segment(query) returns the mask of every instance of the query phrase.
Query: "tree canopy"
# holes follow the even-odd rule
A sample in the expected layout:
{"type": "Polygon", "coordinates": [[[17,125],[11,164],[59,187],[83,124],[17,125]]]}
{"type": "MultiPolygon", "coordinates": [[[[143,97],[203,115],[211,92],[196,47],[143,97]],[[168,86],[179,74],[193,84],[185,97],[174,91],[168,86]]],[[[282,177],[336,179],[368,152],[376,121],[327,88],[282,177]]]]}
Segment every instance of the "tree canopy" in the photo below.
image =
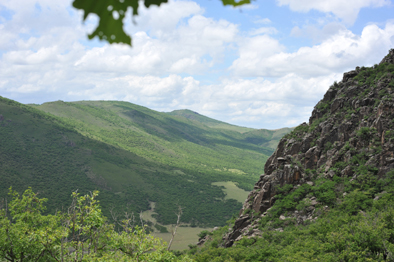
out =
{"type": "Polygon", "coordinates": [[[158,261],[162,262],[169,261],[191,262],[188,256],[176,257],[174,253],[167,251],[166,244],[159,239],[147,234],[144,227],[134,226],[134,218],[132,214],[126,215],[122,221],[117,221],[121,230],[118,232],[113,224],[109,224],[106,217],[102,215],[100,206],[96,198],[99,191],[94,191],[89,194],[81,196],[76,192],[72,192],[72,204],[65,211],[47,215],[43,214],[47,199],[37,197],[38,193],[34,193],[30,187],[21,196],[11,189],[9,194],[13,200],[8,203],[6,199],[0,202],[0,261],[20,262],[25,261],[60,261],[64,262],[71,261],[151,261],[158,261]]]}
{"type": "MultiPolygon", "coordinates": [[[[124,19],[130,7],[131,8],[133,16],[138,15],[139,0],[107,0],[103,1],[89,0],[74,0],[73,7],[84,11],[83,20],[84,22],[89,14],[96,14],[99,18],[99,22],[96,28],[92,33],[88,35],[89,40],[97,36],[101,40],[106,41],[111,44],[114,43],[122,43],[132,46],[132,41],[131,36],[124,31],[124,19]]],[[[223,5],[238,6],[251,3],[251,0],[221,0],[223,5]]],[[[167,3],[169,0],[144,0],[143,3],[148,8],[153,5],[159,6],[163,3],[167,3]]]]}

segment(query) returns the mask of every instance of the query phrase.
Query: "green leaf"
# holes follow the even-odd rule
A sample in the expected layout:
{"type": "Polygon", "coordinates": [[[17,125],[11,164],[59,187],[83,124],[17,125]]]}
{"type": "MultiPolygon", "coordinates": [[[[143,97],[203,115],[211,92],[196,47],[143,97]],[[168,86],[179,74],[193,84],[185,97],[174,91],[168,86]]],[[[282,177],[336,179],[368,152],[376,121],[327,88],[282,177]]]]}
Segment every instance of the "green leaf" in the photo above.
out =
{"type": "MultiPolygon", "coordinates": [[[[97,36],[101,40],[106,41],[111,44],[114,43],[122,43],[132,46],[132,40],[130,36],[123,30],[125,15],[129,8],[131,8],[133,16],[138,14],[139,0],[99,0],[101,1],[93,0],[74,0],[73,7],[84,11],[83,20],[84,22],[89,14],[96,14],[99,18],[99,23],[95,30],[87,36],[90,40],[97,36]]],[[[223,5],[241,6],[239,5],[249,4],[252,0],[242,0],[238,1],[232,0],[222,0],[223,5]]],[[[147,8],[153,5],[159,6],[163,3],[167,3],[169,0],[145,0],[144,4],[147,8]]]]}
{"type": "MultiPolygon", "coordinates": [[[[108,41],[110,44],[115,43],[123,43],[131,46],[131,37],[125,33],[123,28],[124,24],[123,20],[124,20],[127,10],[131,7],[133,15],[138,15],[138,10],[139,4],[138,0],[108,0],[104,1],[88,0],[74,0],[73,7],[84,11],[83,20],[85,21],[89,14],[96,14],[99,18],[99,23],[97,27],[92,33],[88,35],[89,40],[97,36],[101,40],[108,41]]],[[[160,6],[161,3],[167,2],[167,0],[148,0],[143,4],[147,7],[154,5],[160,6]]]]}
{"type": "Polygon", "coordinates": [[[251,0],[241,0],[237,2],[238,1],[232,0],[222,0],[224,6],[225,5],[240,6],[240,5],[249,4],[251,3],[251,0]]]}

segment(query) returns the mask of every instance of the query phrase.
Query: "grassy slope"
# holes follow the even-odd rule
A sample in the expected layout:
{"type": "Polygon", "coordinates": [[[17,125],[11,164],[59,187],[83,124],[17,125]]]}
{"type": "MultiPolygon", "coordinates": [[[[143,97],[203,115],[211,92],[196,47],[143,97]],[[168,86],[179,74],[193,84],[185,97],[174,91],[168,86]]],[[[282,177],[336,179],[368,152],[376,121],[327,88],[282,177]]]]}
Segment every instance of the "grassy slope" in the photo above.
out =
{"type": "Polygon", "coordinates": [[[153,111],[146,108],[123,102],[85,102],[65,103],[61,101],[30,107],[2,98],[0,102],[0,112],[5,118],[0,129],[0,136],[3,141],[0,153],[0,159],[2,163],[0,193],[4,197],[10,185],[19,190],[32,186],[34,191],[40,191],[43,196],[50,198],[48,210],[53,210],[69,200],[70,192],[75,189],[84,192],[97,188],[101,191],[101,200],[107,217],[109,205],[115,205],[121,212],[127,205],[135,212],[148,209],[150,200],[156,202],[157,220],[163,224],[173,223],[176,218],[174,214],[178,204],[184,207],[183,221],[197,224],[214,226],[222,223],[240,208],[240,203],[233,200],[225,200],[225,195],[219,186],[211,186],[212,182],[232,180],[247,190],[252,186],[271,150],[252,143],[243,143],[246,135],[237,131],[225,129],[213,129],[200,122],[153,111]],[[51,117],[42,111],[53,113],[51,117]]]}
{"type": "MultiPolygon", "coordinates": [[[[108,159],[107,164],[118,165],[111,159],[120,158],[127,158],[141,163],[145,160],[129,152],[117,149],[106,144],[92,140],[80,135],[69,127],[44,113],[13,101],[0,97],[0,113],[4,119],[0,123],[0,136],[1,140],[0,155],[1,168],[0,173],[1,180],[0,187],[0,197],[5,197],[10,186],[17,190],[21,191],[30,186],[43,197],[51,198],[47,205],[50,212],[68,205],[71,192],[78,189],[80,193],[85,193],[98,187],[88,178],[87,174],[94,175],[90,170],[92,163],[101,161],[101,159],[108,159]]],[[[119,207],[122,203],[122,199],[111,191],[103,190],[100,196],[102,204],[108,206],[112,204],[119,207]]],[[[135,209],[146,208],[148,204],[140,201],[139,206],[135,206],[135,209]]],[[[98,174],[95,179],[100,179],[98,174]]]]}
{"type": "MultiPolygon", "coordinates": [[[[211,128],[202,121],[191,120],[184,117],[174,117],[165,113],[161,113],[139,106],[124,102],[81,101],[72,103],[58,102],[46,103],[37,108],[55,115],[63,117],[81,133],[94,138],[125,149],[154,162],[172,166],[180,169],[195,170],[213,175],[215,181],[220,181],[232,179],[239,183],[241,188],[250,189],[253,184],[253,180],[259,175],[266,159],[274,151],[270,148],[262,147],[260,143],[269,142],[272,135],[253,132],[242,133],[224,128],[211,128]],[[240,169],[245,175],[241,177],[225,169],[240,169]]],[[[210,120],[221,123],[224,127],[227,124],[214,120],[210,120]]],[[[265,130],[266,134],[273,131],[265,130]]]]}
{"type": "Polygon", "coordinates": [[[198,113],[190,110],[184,109],[186,110],[175,110],[166,114],[170,115],[175,116],[183,118],[186,118],[198,124],[198,123],[203,124],[209,127],[217,129],[222,129],[236,131],[240,133],[243,133],[255,130],[251,128],[237,126],[233,125],[220,121],[201,115],[198,113]]]}
{"type": "Polygon", "coordinates": [[[167,114],[175,116],[182,118],[186,118],[191,121],[197,124],[202,124],[214,129],[223,130],[228,130],[235,131],[241,134],[237,137],[242,140],[242,142],[246,144],[250,143],[266,148],[270,149],[274,151],[281,138],[286,134],[292,131],[295,128],[283,128],[275,130],[261,129],[256,130],[251,128],[237,126],[233,125],[210,118],[199,114],[190,110],[176,110],[167,114]]]}

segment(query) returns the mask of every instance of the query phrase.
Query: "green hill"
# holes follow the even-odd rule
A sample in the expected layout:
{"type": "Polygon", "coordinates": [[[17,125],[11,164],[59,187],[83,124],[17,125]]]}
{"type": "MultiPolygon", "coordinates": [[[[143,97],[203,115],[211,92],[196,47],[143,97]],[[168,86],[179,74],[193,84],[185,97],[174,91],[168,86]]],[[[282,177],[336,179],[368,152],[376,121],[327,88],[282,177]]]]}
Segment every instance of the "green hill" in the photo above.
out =
{"type": "Polygon", "coordinates": [[[196,112],[190,111],[192,110],[176,110],[169,113],[168,114],[173,116],[177,116],[181,118],[186,118],[195,124],[201,124],[214,129],[223,130],[230,130],[242,134],[237,136],[244,144],[251,143],[263,147],[267,148],[272,150],[272,152],[275,150],[281,138],[286,134],[292,131],[295,128],[283,128],[275,130],[261,129],[256,129],[244,127],[236,126],[201,115],[196,112]]]}
{"type": "Polygon", "coordinates": [[[197,120],[192,120],[184,116],[161,113],[125,102],[103,101],[84,101],[68,103],[60,101],[28,106],[1,97],[0,102],[0,113],[3,119],[0,130],[0,137],[3,142],[0,152],[0,160],[2,164],[0,195],[5,196],[9,186],[20,191],[30,186],[43,197],[49,198],[48,210],[53,211],[67,205],[71,191],[78,189],[82,193],[98,188],[101,192],[100,199],[106,215],[110,217],[108,209],[113,205],[120,213],[127,208],[136,213],[149,209],[149,202],[155,202],[156,219],[159,223],[166,224],[174,223],[176,218],[175,214],[178,204],[185,209],[181,220],[185,223],[208,226],[220,225],[241,207],[241,203],[227,198],[222,187],[212,185],[213,182],[233,181],[241,188],[250,190],[258,177],[267,158],[273,152],[272,148],[260,145],[270,142],[269,135],[259,138],[258,130],[236,127],[213,119],[206,124],[201,119],[210,119],[202,116],[197,120]],[[210,127],[215,121],[222,124],[210,127]]]}
{"type": "Polygon", "coordinates": [[[190,110],[184,109],[186,110],[175,110],[171,112],[167,113],[168,114],[173,116],[177,116],[181,117],[186,118],[192,121],[196,124],[200,123],[201,124],[205,125],[212,128],[236,131],[240,133],[243,133],[255,130],[251,128],[237,126],[233,125],[220,121],[201,115],[198,113],[190,110]]]}

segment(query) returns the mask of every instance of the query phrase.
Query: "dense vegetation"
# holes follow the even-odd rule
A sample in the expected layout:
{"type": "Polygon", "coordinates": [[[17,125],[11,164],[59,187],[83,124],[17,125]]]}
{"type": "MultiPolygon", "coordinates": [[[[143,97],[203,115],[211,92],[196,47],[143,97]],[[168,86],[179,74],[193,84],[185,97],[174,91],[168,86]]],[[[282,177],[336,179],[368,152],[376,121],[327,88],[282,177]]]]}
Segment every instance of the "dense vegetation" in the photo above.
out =
{"type": "Polygon", "coordinates": [[[194,112],[183,110],[186,112],[159,113],[150,109],[124,102],[98,101],[99,102],[85,101],[68,103],[57,101],[58,102],[45,103],[37,108],[44,111],[62,118],[62,121],[66,122],[82,134],[129,151],[152,161],[188,171],[192,170],[214,176],[216,181],[232,180],[238,183],[241,188],[250,190],[255,179],[261,171],[265,161],[275,148],[267,145],[273,138],[277,143],[289,128],[283,131],[255,130],[234,126],[199,115],[195,120],[189,116],[194,112]],[[228,170],[239,170],[247,175],[241,177],[228,170]]]}
{"type": "MultiPolygon", "coordinates": [[[[222,236],[229,228],[224,227],[214,232],[211,240],[202,248],[192,246],[188,252],[195,255],[196,261],[392,261],[394,257],[394,169],[383,178],[379,179],[371,172],[365,171],[362,177],[355,182],[335,176],[333,180],[317,179],[315,186],[305,185],[288,194],[289,186],[283,188],[283,194],[278,196],[278,200],[266,218],[261,221],[262,236],[239,241],[236,245],[230,248],[221,248],[222,236]],[[321,202],[315,213],[319,218],[302,225],[296,225],[293,218],[279,219],[279,214],[286,215],[286,211],[301,210],[310,206],[302,202],[314,196],[321,202]],[[344,191],[349,193],[343,195],[344,191]],[[383,193],[377,195],[378,191],[383,193]]],[[[234,220],[229,221],[231,227],[234,220]]]]}
{"type": "Polygon", "coordinates": [[[13,262],[20,261],[117,261],[192,261],[186,257],[179,259],[172,253],[168,251],[165,243],[146,234],[144,227],[135,226],[134,217],[127,215],[121,220],[117,221],[121,227],[121,231],[116,231],[114,225],[108,223],[106,217],[102,215],[101,209],[96,199],[99,192],[95,191],[81,197],[76,191],[72,195],[72,204],[63,212],[58,212],[53,215],[44,215],[46,198],[40,198],[29,188],[21,196],[11,189],[9,195],[13,198],[9,203],[5,201],[1,202],[0,211],[0,261],[4,260],[13,262]]]}
{"type": "MultiPolygon", "coordinates": [[[[286,174],[288,178],[300,171],[301,179],[287,180],[283,183],[277,183],[272,191],[265,191],[258,184],[245,203],[245,209],[240,217],[228,221],[228,226],[212,232],[204,246],[190,246],[188,253],[193,254],[195,261],[394,261],[394,134],[393,102],[394,98],[394,65],[384,62],[369,68],[362,67],[345,74],[342,82],[333,84],[324,97],[316,106],[308,124],[304,123],[284,137],[272,159],[277,161],[268,162],[277,172],[268,174],[264,181],[276,182],[268,178],[286,174]],[[254,203],[261,192],[269,192],[269,199],[273,204],[261,212],[257,212],[250,203],[254,203]],[[228,232],[240,232],[228,249],[228,232]]],[[[390,50],[390,59],[394,58],[394,50],[390,50]]]]}
{"type": "Polygon", "coordinates": [[[189,261],[193,260],[198,261],[390,261],[394,259],[394,170],[381,179],[377,179],[372,173],[367,172],[364,180],[370,183],[363,183],[334,178],[332,183],[328,181],[316,181],[316,186],[300,188],[292,193],[287,193],[290,188],[283,188],[283,195],[275,209],[302,209],[302,196],[316,196],[322,203],[318,210],[321,214],[316,221],[296,226],[291,219],[279,220],[274,218],[276,212],[273,210],[271,219],[261,224],[264,234],[258,238],[243,239],[231,248],[220,248],[222,235],[229,229],[224,227],[211,233],[202,231],[200,238],[210,234],[211,239],[202,249],[192,245],[187,253],[191,258],[177,253],[178,257],[166,250],[166,246],[158,240],[146,235],[145,231],[132,225],[130,217],[123,220],[123,231],[117,232],[101,213],[100,208],[96,200],[97,192],[83,196],[73,193],[71,207],[66,208],[66,212],[60,212],[55,215],[43,215],[45,199],[40,199],[30,188],[21,196],[11,190],[12,201],[6,206],[3,200],[0,215],[0,255],[10,261],[22,261],[22,257],[30,261],[60,261],[60,256],[65,261],[147,261],[189,261]],[[384,192],[373,200],[368,195],[374,192],[384,192]],[[328,200],[336,197],[340,198],[332,203],[328,200]],[[343,189],[352,193],[342,195],[343,189]]]}
{"type": "MultiPolygon", "coordinates": [[[[268,154],[273,150],[261,144],[246,143],[248,131],[258,138],[260,130],[236,127],[201,116],[199,122],[182,116],[173,116],[122,102],[89,102],[71,103],[57,102],[31,107],[0,97],[0,137],[2,141],[0,152],[1,170],[0,197],[5,197],[10,186],[21,193],[29,186],[40,195],[49,199],[46,212],[52,213],[69,204],[68,193],[77,189],[83,194],[98,189],[102,192],[99,197],[105,215],[110,218],[109,209],[113,208],[119,212],[127,211],[137,213],[150,209],[149,201],[156,202],[157,221],[163,224],[175,224],[176,218],[175,213],[179,205],[184,208],[181,222],[197,225],[213,226],[222,225],[235,212],[239,210],[241,203],[231,199],[224,199],[225,195],[220,187],[210,184],[219,181],[233,181],[243,188],[250,189],[268,154]],[[220,123],[219,127],[210,127],[200,122],[207,119],[212,123],[220,123]],[[57,116],[48,114],[36,108],[54,112],[57,116]]],[[[278,132],[261,130],[260,143],[268,143],[278,132]]],[[[152,229],[160,226],[151,225],[152,229]]]]}

